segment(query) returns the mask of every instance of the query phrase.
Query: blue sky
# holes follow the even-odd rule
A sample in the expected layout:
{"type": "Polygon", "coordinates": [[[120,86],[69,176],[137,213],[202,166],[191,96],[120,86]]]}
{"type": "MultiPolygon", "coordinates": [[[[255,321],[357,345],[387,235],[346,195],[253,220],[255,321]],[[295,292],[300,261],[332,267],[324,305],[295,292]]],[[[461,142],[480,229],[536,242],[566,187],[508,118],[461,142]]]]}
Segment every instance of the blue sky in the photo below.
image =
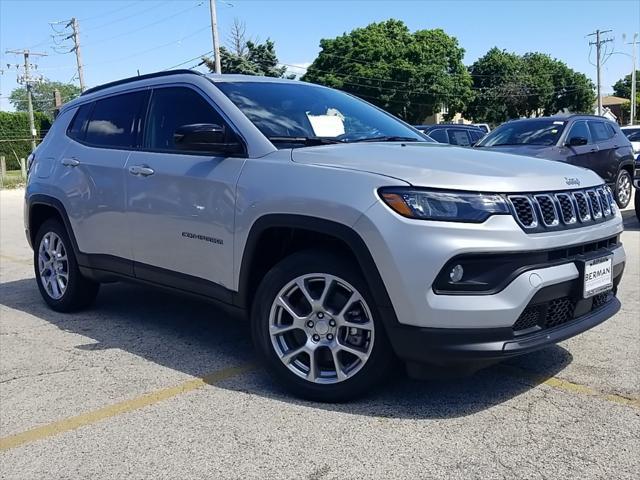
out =
{"type": "MultiPolygon", "coordinates": [[[[590,64],[587,34],[598,28],[613,30],[608,35],[615,40],[608,45],[612,51],[630,53],[630,45],[625,45],[621,35],[640,31],[640,0],[619,1],[559,0],[526,1],[522,0],[410,1],[377,0],[361,1],[339,0],[310,1],[304,0],[218,0],[218,20],[221,40],[226,42],[234,17],[244,21],[249,35],[263,40],[269,38],[275,41],[279,59],[283,64],[306,65],[316,57],[320,38],[331,38],[371,22],[394,18],[403,20],[411,30],[441,28],[456,38],[466,51],[465,63],[470,64],[493,46],[519,53],[538,51],[550,54],[595,79],[595,67],[590,64]]],[[[86,84],[91,86],[123,77],[160,70],[185,62],[184,67],[192,67],[198,60],[188,61],[212,49],[208,0],[0,0],[0,68],[5,71],[0,77],[0,109],[10,109],[6,98],[17,85],[15,64],[22,62],[22,57],[6,54],[4,50],[25,48],[48,53],[47,57],[34,59],[39,73],[53,80],[70,81],[75,75],[75,56],[56,52],[50,35],[55,33],[49,22],[79,18],[86,84]]],[[[603,92],[610,92],[612,83],[631,71],[631,58],[621,54],[613,54],[606,63],[603,72],[603,92]]],[[[59,31],[64,24],[54,25],[59,31]]]]}

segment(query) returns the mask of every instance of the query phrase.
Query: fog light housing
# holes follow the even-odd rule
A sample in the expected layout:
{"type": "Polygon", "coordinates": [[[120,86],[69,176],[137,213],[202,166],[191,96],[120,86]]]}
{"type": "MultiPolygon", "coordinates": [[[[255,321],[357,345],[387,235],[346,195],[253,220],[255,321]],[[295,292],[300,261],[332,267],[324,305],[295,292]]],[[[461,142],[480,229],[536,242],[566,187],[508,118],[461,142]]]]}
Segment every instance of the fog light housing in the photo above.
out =
{"type": "Polygon", "coordinates": [[[461,281],[463,277],[464,273],[464,271],[463,267],[459,264],[458,264],[453,267],[449,273],[449,277],[451,281],[455,283],[461,281]]]}

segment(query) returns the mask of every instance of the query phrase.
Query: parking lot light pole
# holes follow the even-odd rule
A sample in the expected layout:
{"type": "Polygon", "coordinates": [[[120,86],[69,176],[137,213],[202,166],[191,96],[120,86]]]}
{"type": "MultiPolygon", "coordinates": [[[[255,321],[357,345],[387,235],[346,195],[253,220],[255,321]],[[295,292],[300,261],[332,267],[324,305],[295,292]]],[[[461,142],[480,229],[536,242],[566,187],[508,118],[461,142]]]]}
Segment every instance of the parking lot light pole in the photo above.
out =
{"type": "Polygon", "coordinates": [[[631,85],[630,112],[629,125],[633,125],[637,114],[636,95],[637,91],[636,86],[636,46],[639,42],[637,41],[638,33],[634,33],[632,42],[629,43],[632,45],[632,62],[631,85]]]}

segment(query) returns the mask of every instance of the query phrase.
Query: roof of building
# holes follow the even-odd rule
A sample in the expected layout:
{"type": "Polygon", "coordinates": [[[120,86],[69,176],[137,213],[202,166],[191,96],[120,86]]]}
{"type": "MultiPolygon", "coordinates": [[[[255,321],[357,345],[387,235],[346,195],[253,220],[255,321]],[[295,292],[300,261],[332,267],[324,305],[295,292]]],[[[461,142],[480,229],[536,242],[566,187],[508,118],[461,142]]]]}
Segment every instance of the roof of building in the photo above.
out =
{"type": "Polygon", "coordinates": [[[602,99],[602,105],[605,106],[621,105],[631,100],[624,98],[611,95],[609,96],[603,96],[602,99]]]}

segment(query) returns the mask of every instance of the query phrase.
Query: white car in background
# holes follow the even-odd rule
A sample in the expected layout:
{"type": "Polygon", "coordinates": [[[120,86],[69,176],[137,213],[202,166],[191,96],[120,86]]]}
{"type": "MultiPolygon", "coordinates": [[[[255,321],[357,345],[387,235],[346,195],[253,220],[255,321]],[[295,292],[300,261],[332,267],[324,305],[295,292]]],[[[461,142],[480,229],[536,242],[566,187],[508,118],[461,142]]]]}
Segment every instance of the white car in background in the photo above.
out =
{"type": "Polygon", "coordinates": [[[637,159],[640,154],[640,125],[631,125],[629,126],[625,126],[621,127],[622,132],[628,139],[631,142],[634,154],[635,154],[637,159]]]}

